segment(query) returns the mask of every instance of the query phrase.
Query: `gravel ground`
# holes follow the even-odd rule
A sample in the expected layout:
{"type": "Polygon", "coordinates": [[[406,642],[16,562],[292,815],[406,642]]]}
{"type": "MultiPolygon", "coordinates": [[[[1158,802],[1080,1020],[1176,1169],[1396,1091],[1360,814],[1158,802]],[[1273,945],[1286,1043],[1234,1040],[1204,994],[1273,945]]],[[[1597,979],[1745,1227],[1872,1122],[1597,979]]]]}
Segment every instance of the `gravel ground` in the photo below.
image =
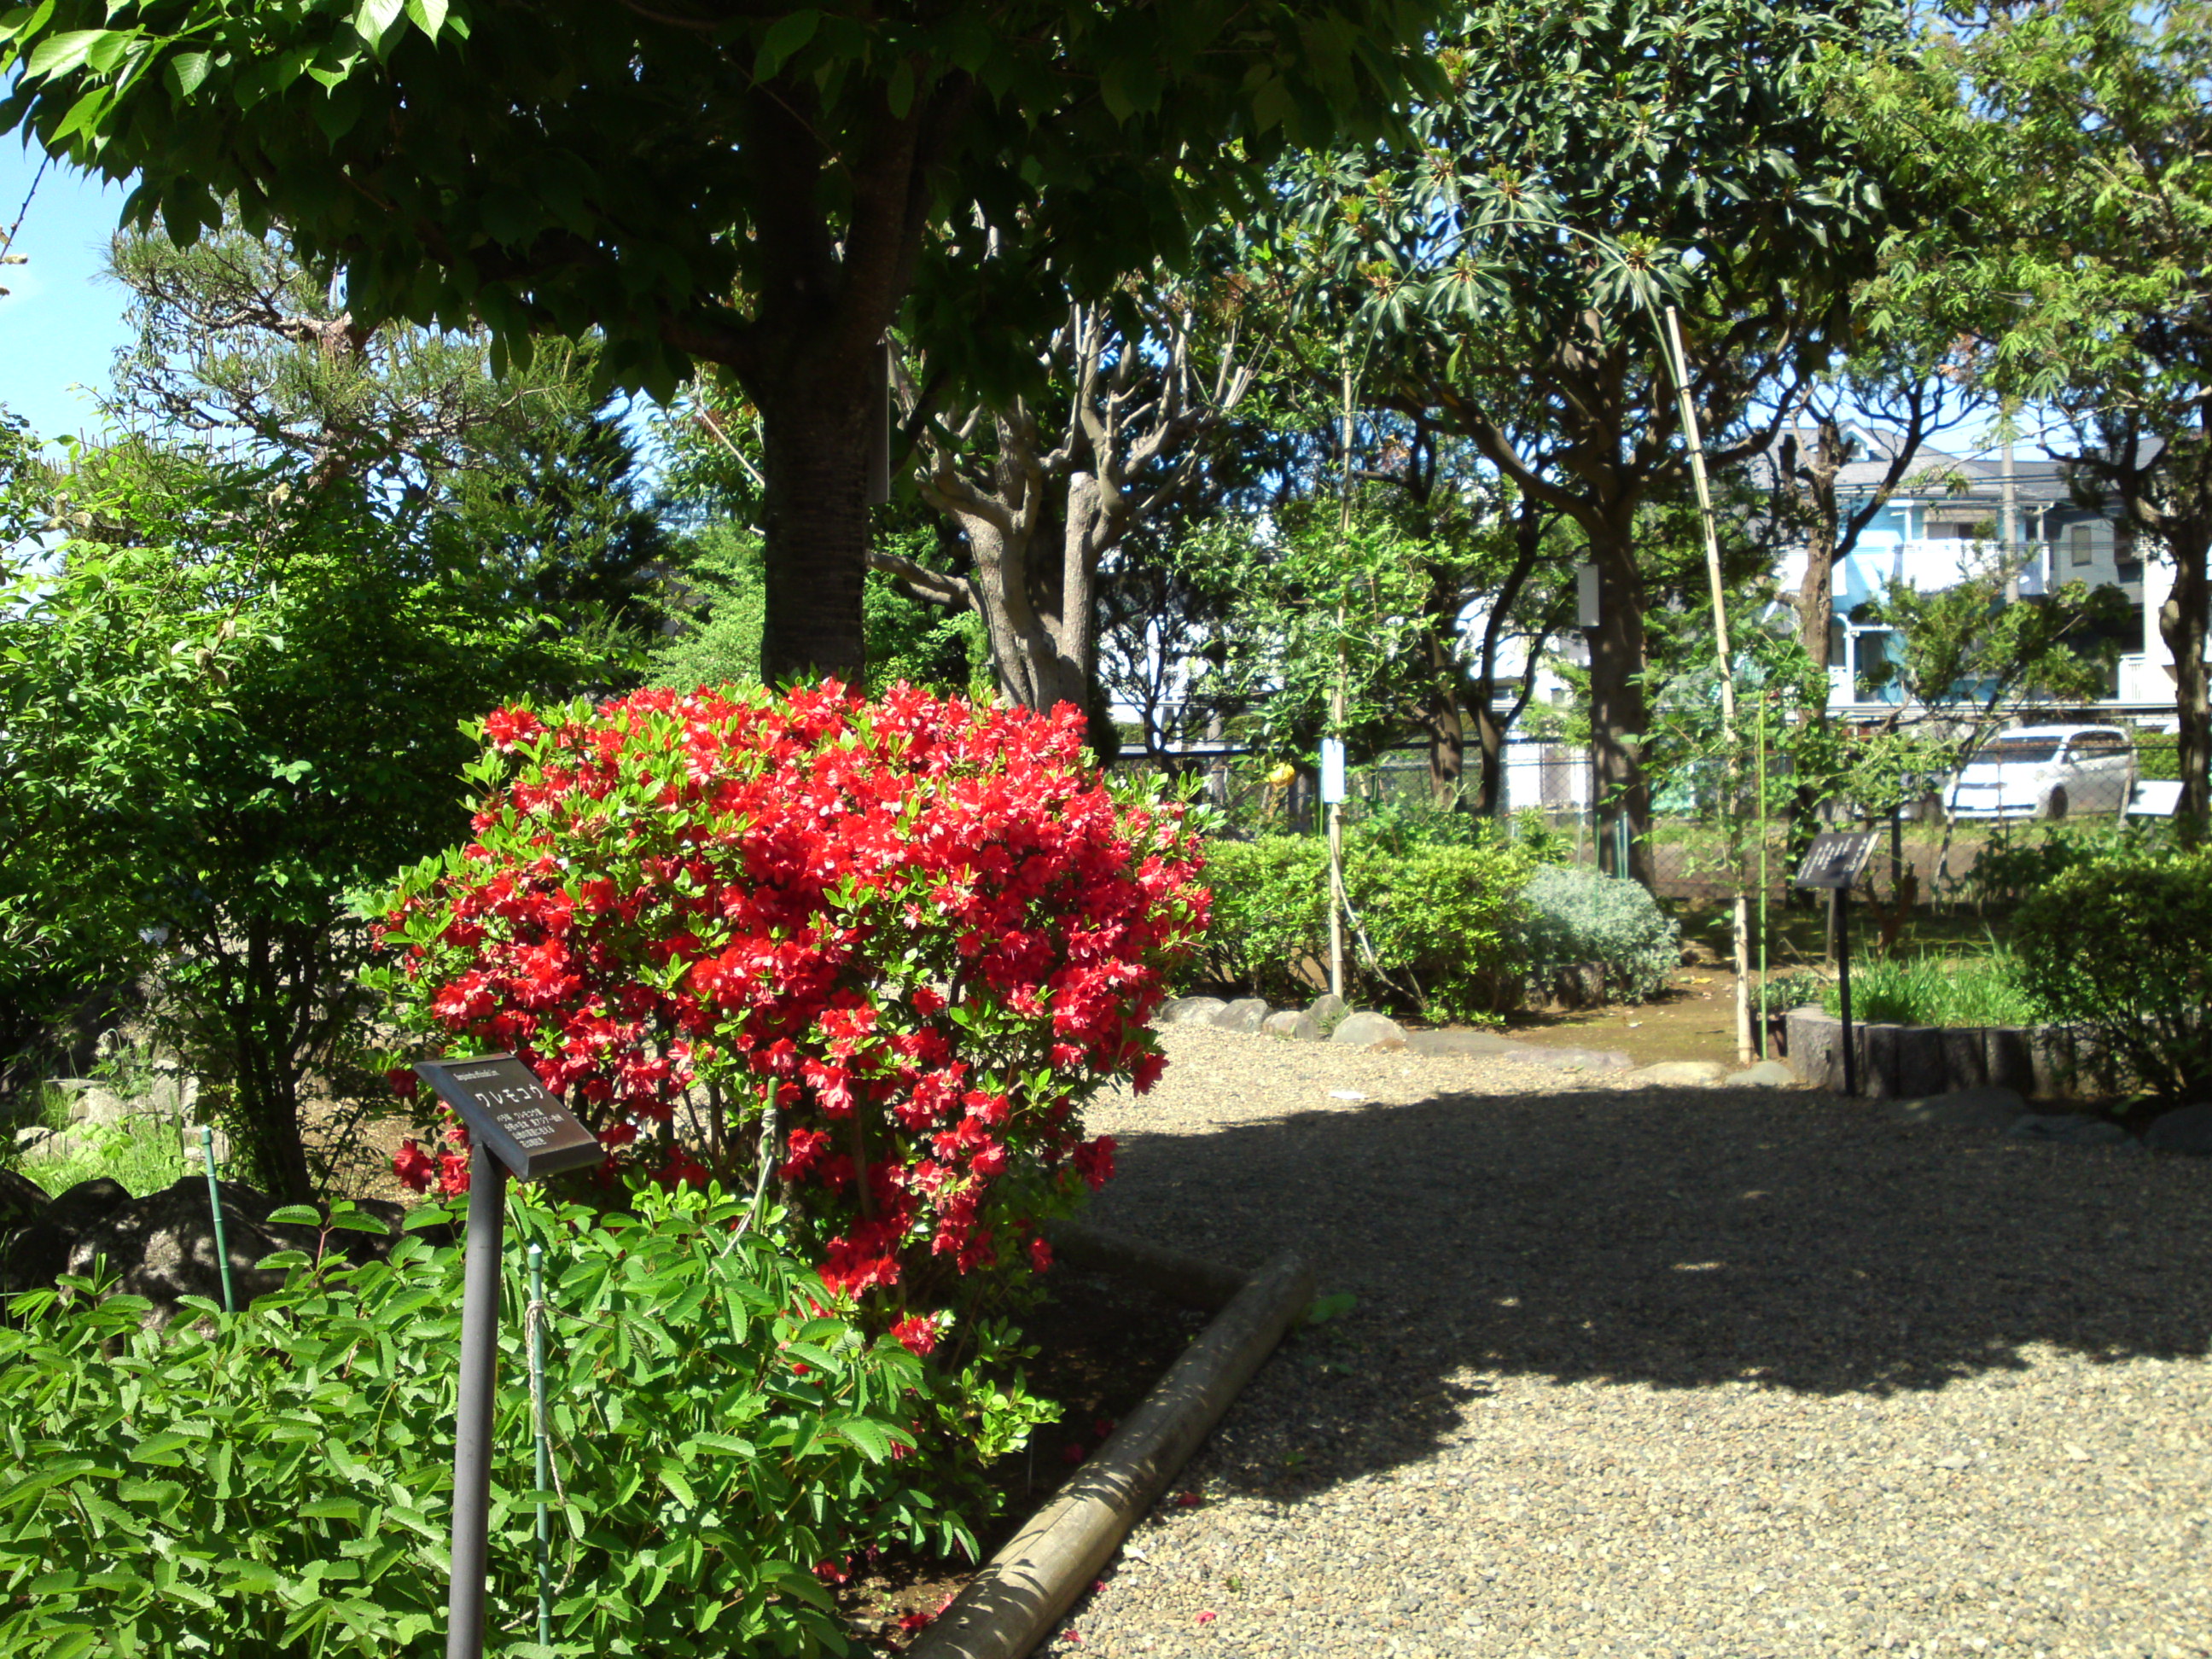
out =
{"type": "Polygon", "coordinates": [[[1896,1655],[2212,1655],[2208,1287],[2212,1285],[2212,1165],[1893,1124],[1878,1106],[1798,1091],[1652,1090],[1504,1060],[1386,1054],[1176,1027],[1168,1079],[1149,1097],[1103,1102],[1090,1121],[1121,1141],[1121,1172],[1093,1213],[1097,1223],[1245,1264],[1297,1249],[1356,1307],[1298,1335],[1264,1369],[1179,1484],[1203,1498],[1150,1516],[1051,1646],[1055,1654],[1261,1656],[1896,1655]]]}

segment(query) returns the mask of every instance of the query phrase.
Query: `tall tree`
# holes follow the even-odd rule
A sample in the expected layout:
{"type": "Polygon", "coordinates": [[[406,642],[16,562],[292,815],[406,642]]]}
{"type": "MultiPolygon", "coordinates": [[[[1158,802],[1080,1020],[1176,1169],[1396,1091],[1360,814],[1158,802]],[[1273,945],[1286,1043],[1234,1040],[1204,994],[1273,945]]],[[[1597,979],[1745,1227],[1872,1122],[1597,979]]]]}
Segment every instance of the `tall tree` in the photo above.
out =
{"type": "Polygon", "coordinates": [[[1992,382],[2015,398],[2052,404],[2072,427],[2070,467],[2078,492],[2114,506],[2136,537],[2172,562],[2174,584],[2157,623],[2174,664],[2184,832],[2199,836],[2212,809],[2212,675],[2205,659],[2212,618],[2212,4],[2187,0],[2143,7],[2124,0],[2024,0],[1958,10],[1959,32],[1935,42],[1928,54],[1864,67],[1848,82],[1866,130],[1908,168],[1959,194],[1959,217],[1900,246],[1889,280],[1899,310],[1933,313],[1990,343],[1992,382]]]}
{"type": "MultiPolygon", "coordinates": [[[[975,610],[987,626],[1000,689],[1018,704],[1042,710],[1066,701],[1087,708],[1096,704],[1098,570],[1132,531],[1188,506],[1192,483],[1202,473],[1206,440],[1236,409],[1254,381],[1251,352],[1233,314],[1209,316],[1198,295],[1170,286],[1127,297],[1120,307],[1073,305],[1045,349],[1046,384],[1041,392],[984,404],[922,425],[917,468],[921,497],[957,525],[971,560],[966,574],[945,578],[920,568],[904,573],[917,592],[941,604],[975,610]]],[[[901,403],[909,419],[923,420],[927,362],[900,366],[901,403]]]]}
{"type": "Polygon", "coordinates": [[[1281,146],[1381,122],[1419,61],[1398,53],[1431,20],[1420,0],[1188,0],[1164,9],[1089,0],[848,0],[799,9],[704,0],[556,0],[526,8],[476,0],[55,0],[0,21],[0,72],[16,76],[0,118],[82,167],[141,180],[125,211],[189,242],[231,196],[252,229],[281,216],[308,263],[342,264],[355,317],[489,325],[509,357],[526,357],[532,337],[605,333],[604,369],[615,383],[668,393],[702,361],[726,367],[763,416],[767,669],[771,676],[862,668],[869,421],[881,416],[880,340],[906,307],[922,336],[986,379],[1051,327],[1059,295],[1103,293],[1120,273],[1181,254],[1220,201],[1240,195],[1281,146]]]}
{"type": "Polygon", "coordinates": [[[1376,338],[1376,397],[1468,437],[1515,486],[1578,528],[1597,571],[1598,617],[1589,635],[1593,747],[1605,807],[1631,823],[1632,872],[1648,878],[1650,791],[1644,773],[1646,616],[1653,594],[1635,536],[1639,507],[1688,477],[1674,386],[1662,370],[1657,305],[1673,302],[1685,315],[1692,396],[1717,470],[1758,452],[1770,441],[1772,403],[1826,360],[1842,338],[1851,282],[1869,273],[1890,207],[1863,147],[1826,111],[1811,72],[1823,52],[1900,38],[1904,18],[1888,0],[1570,0],[1563,5],[1494,0],[1462,8],[1432,41],[1449,93],[1414,110],[1412,142],[1322,158],[1298,180],[1304,251],[1340,277],[1334,295],[1347,339],[1376,338]]]}

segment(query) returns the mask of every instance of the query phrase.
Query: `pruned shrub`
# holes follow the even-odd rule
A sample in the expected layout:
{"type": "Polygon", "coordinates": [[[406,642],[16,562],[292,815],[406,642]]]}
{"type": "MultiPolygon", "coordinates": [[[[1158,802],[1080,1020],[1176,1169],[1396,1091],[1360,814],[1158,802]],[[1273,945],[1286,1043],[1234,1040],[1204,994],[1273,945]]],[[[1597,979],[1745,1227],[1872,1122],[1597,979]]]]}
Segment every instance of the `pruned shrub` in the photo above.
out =
{"type": "MultiPolygon", "coordinates": [[[[1206,913],[1180,808],[1152,796],[1111,793],[1083,759],[1084,718],[939,699],[902,686],[869,703],[830,684],[778,695],[648,690],[599,706],[502,709],[483,722],[489,747],[471,774],[484,789],[471,843],[411,872],[385,906],[385,942],[397,964],[380,977],[404,1024],[453,1052],[514,1049],[619,1152],[617,1163],[672,1183],[719,1175],[734,1188],[779,1187],[793,1239],[839,1297],[865,1298],[878,1323],[963,1306],[1049,1257],[1037,1224],[1111,1172],[1113,1142],[1084,1135],[1082,1103],[1113,1079],[1148,1089],[1164,1064],[1146,1022],[1206,913]]],[[[459,1151],[408,1149],[401,1174],[452,1189],[466,1181],[459,1151]]]]}
{"type": "MultiPolygon", "coordinates": [[[[1354,1000],[1450,1020],[1492,1018],[1517,999],[1520,976],[1514,964],[1517,890],[1527,878],[1532,856],[1518,846],[1476,842],[1401,842],[1356,829],[1346,836],[1346,885],[1356,919],[1344,951],[1347,987],[1354,1000]]],[[[1311,998],[1328,961],[1328,852],[1318,836],[1271,836],[1248,842],[1216,842],[1206,847],[1206,878],[1213,896],[1212,919],[1194,978],[1288,1003],[1311,998]]]]}
{"type": "Polygon", "coordinates": [[[1662,913],[1647,890],[1632,880],[1607,876],[1587,866],[1542,866],[1534,872],[1518,895],[1522,909],[1517,937],[1529,983],[1540,994],[1567,971],[1589,963],[1601,965],[1607,993],[1632,1000],[1646,1000],[1663,988],[1680,959],[1680,927],[1662,913]]]}
{"type": "MultiPolygon", "coordinates": [[[[462,1266],[459,1249],[428,1247],[419,1233],[399,1241],[388,1262],[317,1274],[299,1257],[289,1287],[229,1316],[201,1302],[204,1321],[145,1332],[143,1298],[41,1291],[18,1299],[0,1339],[0,1652],[254,1659],[380,1659],[443,1651],[462,1266]]],[[[698,1194],[642,1194],[636,1217],[520,1209],[550,1245],[549,1424],[555,1443],[553,1641],[550,1655],[806,1656],[846,1650],[824,1574],[870,1546],[969,1543],[964,1529],[921,1488],[916,1429],[931,1413],[960,1408],[904,1346],[823,1310],[823,1285],[757,1233],[733,1233],[741,1206],[698,1194]]],[[[522,1322],[505,1322],[493,1443],[491,1565],[495,1650],[508,1650],[535,1612],[533,1475],[522,1322]]],[[[510,1272],[506,1305],[526,1301],[510,1272]]]]}
{"type": "Polygon", "coordinates": [[[2179,854],[2144,848],[2120,848],[2060,871],[2023,899],[2014,921],[2020,983],[2051,1018],[2091,1033],[2100,1080],[2177,1103],[2212,1099],[2212,1019],[2208,1019],[2208,963],[2212,963],[2212,849],[2179,854]]]}

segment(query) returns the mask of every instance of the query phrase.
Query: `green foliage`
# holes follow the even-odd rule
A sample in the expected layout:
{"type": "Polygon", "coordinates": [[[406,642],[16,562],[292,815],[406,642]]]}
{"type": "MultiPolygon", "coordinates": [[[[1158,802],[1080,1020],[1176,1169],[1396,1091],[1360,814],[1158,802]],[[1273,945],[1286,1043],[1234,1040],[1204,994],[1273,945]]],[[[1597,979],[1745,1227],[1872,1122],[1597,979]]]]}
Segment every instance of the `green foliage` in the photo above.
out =
{"type": "Polygon", "coordinates": [[[2112,823],[1998,824],[1978,851],[1964,879],[1967,890],[1978,903],[2011,905],[2035,892],[2064,872],[2106,857],[2162,848],[2170,841],[2170,829],[2156,820],[2134,820],[2124,824],[2112,823]]]}
{"type": "MultiPolygon", "coordinates": [[[[1344,951],[1347,993],[1355,1001],[1389,1004],[1443,1020],[1487,1020],[1516,1000],[1521,983],[1514,963],[1519,891],[1534,860],[1518,845],[1409,842],[1396,848],[1354,828],[1346,838],[1346,886],[1358,921],[1344,951]]],[[[1328,848],[1319,837],[1267,836],[1255,841],[1209,842],[1206,878],[1215,896],[1201,972],[1213,982],[1242,986],[1279,1003],[1306,1001],[1328,966],[1328,848]]]]}
{"type": "Polygon", "coordinates": [[[82,1181],[103,1177],[115,1180],[135,1196],[144,1196],[167,1188],[186,1173],[177,1123],[134,1115],[110,1126],[81,1126],[71,1133],[76,1148],[60,1156],[28,1156],[20,1164],[21,1172],[52,1194],[58,1194],[82,1181]]]}
{"type": "Polygon", "coordinates": [[[750,686],[761,684],[761,642],[764,613],[764,574],[758,539],[726,520],[712,523],[688,539],[682,550],[681,608],[690,613],[682,628],[656,646],[650,655],[647,684],[680,690],[722,685],[750,686]]]}
{"type": "Polygon", "coordinates": [[[439,550],[439,522],[389,517],[358,495],[282,470],[244,470],[133,447],[82,458],[64,507],[76,535],[53,562],[18,552],[0,623],[0,702],[11,739],[0,774],[0,810],[9,819],[0,890],[16,892],[19,934],[94,940],[106,972],[161,966],[159,1020],[228,1120],[256,1182],[288,1199],[310,1196],[317,1180],[298,1133],[299,1089],[309,1068],[337,1081],[368,1034],[368,1011],[353,981],[370,943],[353,897],[463,834],[467,813],[458,776],[472,751],[460,723],[516,695],[597,683],[605,665],[525,611],[489,606],[439,550]]]}
{"type": "Polygon", "coordinates": [[[1530,982],[1541,987],[1578,963],[1602,963],[1607,990],[1636,1002],[1648,1000],[1663,988],[1680,961],[1680,928],[1662,914],[1647,890],[1634,881],[1607,876],[1587,866],[1556,865],[1537,868],[1519,894],[1523,913],[1516,940],[1530,982]]]}
{"type": "Polygon", "coordinates": [[[701,354],[754,370],[779,343],[745,337],[750,310],[792,304],[783,285],[799,270],[817,270],[805,308],[867,305],[872,340],[902,300],[884,272],[918,255],[924,309],[981,335],[975,348],[1014,351],[1060,306],[1061,276],[1103,289],[1121,272],[1181,252],[1223,196],[1290,143],[1319,143],[1349,124],[1373,127],[1411,71],[1393,46],[1418,37],[1429,12],[1404,0],[1278,0],[1257,13],[1231,0],[1203,0],[1143,16],[1056,0],[979,0],[923,10],[766,9],[690,25],[589,0],[509,9],[438,1],[276,9],[256,0],[210,0],[183,25],[162,0],[63,0],[0,17],[0,70],[14,84],[0,120],[83,168],[141,179],[126,211],[190,243],[234,196],[250,229],[281,216],[306,263],[343,258],[356,319],[484,319],[507,356],[526,361],[532,337],[605,333],[608,374],[665,397],[701,354]]]}
{"type": "MultiPolygon", "coordinates": [[[[142,1332],[143,1299],[34,1291],[0,1334],[0,1650],[62,1656],[205,1655],[210,1659],[380,1659],[442,1651],[461,1275],[460,1253],[410,1234],[386,1264],[315,1272],[301,1255],[287,1290],[232,1316],[197,1301],[195,1323],[142,1332]]],[[[635,1217],[524,1207],[520,1215],[549,1252],[549,1423],[555,1443],[553,1646],[541,1656],[811,1654],[845,1650],[830,1599],[813,1568],[878,1544],[973,1547],[964,1527],[919,1488],[914,1425],[949,1398],[905,1349],[810,1310],[820,1283],[734,1225],[742,1206],[719,1195],[641,1194],[635,1217]]],[[[533,1601],[534,1498],[522,1321],[502,1325],[490,1540],[495,1648],[515,1653],[533,1601]]],[[[504,1295],[511,1310],[526,1300],[510,1249],[504,1295]]]]}
{"type": "Polygon", "coordinates": [[[2014,918],[2021,984],[2053,1018],[2091,1035],[2104,1078],[2177,1104],[2212,1098],[2212,1018],[2208,1018],[2207,961],[2212,959],[2212,850],[2173,854],[2148,847],[2117,848],[2061,870],[2025,896],[2014,918]]]}
{"type": "MultiPolygon", "coordinates": [[[[689,596],[687,624],[653,649],[647,684],[678,690],[720,685],[750,686],[761,684],[761,651],[765,606],[765,575],[759,539],[727,520],[714,521],[689,538],[682,555],[679,586],[689,596]]],[[[868,647],[868,686],[875,694],[902,680],[942,695],[991,695],[988,651],[981,619],[972,612],[954,613],[907,598],[881,574],[871,573],[864,592],[863,617],[868,647]]],[[[893,541],[902,552],[920,535],[911,532],[893,541]]]]}
{"type": "MultiPolygon", "coordinates": [[[[2045,1018],[2040,1006],[2022,986],[2019,960],[2011,951],[1999,950],[1986,957],[1955,961],[1930,953],[1911,959],[1873,959],[1854,967],[1851,985],[1854,1021],[1952,1027],[2035,1024],[2045,1018]]],[[[1832,983],[1823,988],[1820,1000],[1828,1013],[1840,1014],[1840,989],[1832,983]]]]}
{"type": "Polygon", "coordinates": [[[1221,633],[1221,668],[1204,684],[1206,696],[1253,708],[1245,719],[1252,747],[1269,755],[1311,757],[1323,732],[1341,732],[1354,757],[1364,758],[1396,738],[1425,676],[1426,561],[1450,556],[1434,539],[1409,532],[1385,514],[1363,512],[1340,534],[1334,510],[1313,507],[1267,527],[1251,519],[1225,519],[1200,526],[1180,544],[1174,555],[1179,568],[1206,591],[1237,597],[1237,623],[1221,633]],[[1341,718],[1331,712],[1341,683],[1341,718]]]}

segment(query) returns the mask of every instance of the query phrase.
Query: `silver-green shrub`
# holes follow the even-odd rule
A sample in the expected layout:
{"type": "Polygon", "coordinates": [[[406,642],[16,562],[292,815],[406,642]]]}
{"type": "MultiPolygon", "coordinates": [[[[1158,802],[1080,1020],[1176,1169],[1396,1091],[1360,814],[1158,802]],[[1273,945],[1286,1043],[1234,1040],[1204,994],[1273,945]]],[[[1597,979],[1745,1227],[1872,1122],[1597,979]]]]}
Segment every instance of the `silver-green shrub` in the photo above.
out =
{"type": "Polygon", "coordinates": [[[1563,972],[1585,963],[1601,963],[1607,994],[1632,1000],[1644,1000],[1662,988],[1680,961],[1680,927],[1662,913],[1648,891],[1634,881],[1607,876],[1587,866],[1545,866],[1538,868],[1522,891],[1521,941],[1526,955],[1532,994],[1543,996],[1563,972]]]}

